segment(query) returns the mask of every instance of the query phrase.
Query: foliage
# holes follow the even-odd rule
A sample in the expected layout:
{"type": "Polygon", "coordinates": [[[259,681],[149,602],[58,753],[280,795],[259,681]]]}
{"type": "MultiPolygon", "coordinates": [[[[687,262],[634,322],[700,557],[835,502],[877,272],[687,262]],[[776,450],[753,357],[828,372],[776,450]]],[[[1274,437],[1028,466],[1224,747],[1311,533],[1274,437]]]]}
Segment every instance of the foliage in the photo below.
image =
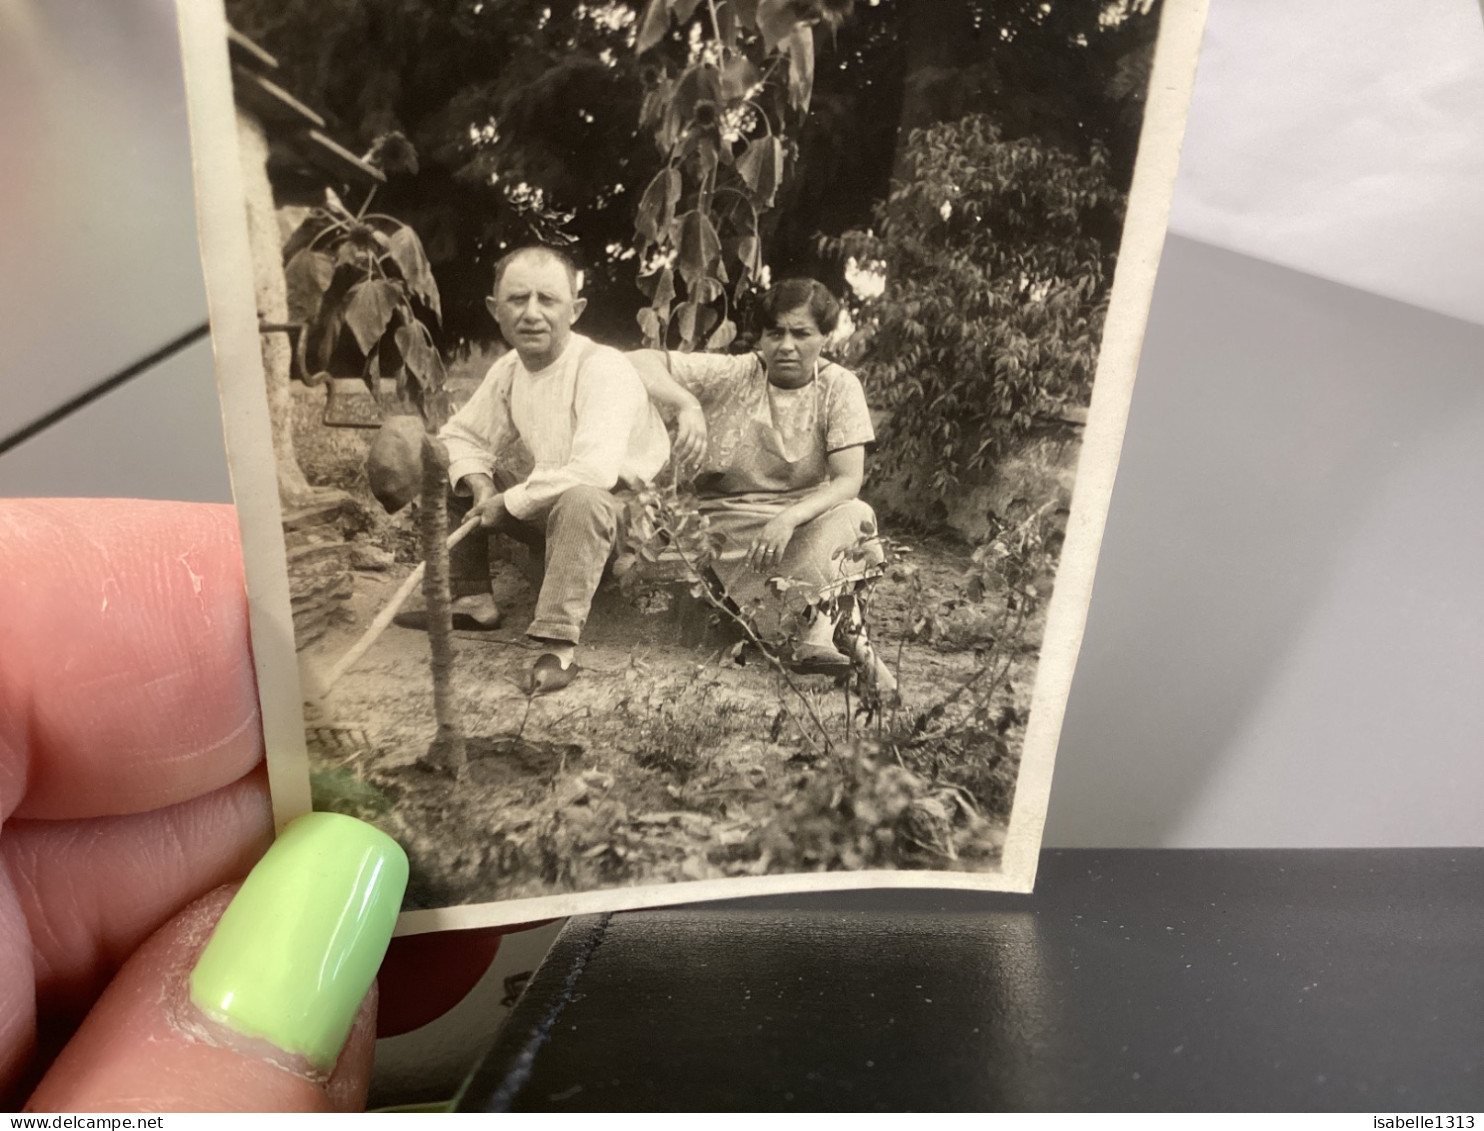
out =
{"type": "MultiPolygon", "coordinates": [[[[274,81],[325,116],[330,137],[362,153],[380,136],[400,129],[416,147],[421,162],[418,177],[391,177],[380,203],[420,233],[443,288],[445,348],[489,341],[497,334],[483,307],[495,259],[507,248],[536,239],[570,243],[586,269],[585,333],[616,344],[635,340],[635,312],[646,299],[636,290],[635,222],[641,196],[669,155],[653,145],[653,125],[635,129],[662,70],[676,77],[692,63],[692,45],[714,51],[709,4],[669,3],[672,30],[642,56],[634,51],[647,0],[227,0],[228,16],[279,59],[274,81]]],[[[1082,157],[1096,144],[1108,149],[1114,183],[1126,185],[1133,159],[1158,6],[1126,0],[887,0],[862,5],[836,30],[814,25],[814,74],[807,115],[789,109],[784,130],[787,176],[759,225],[764,257],[776,274],[814,274],[838,288],[842,264],[819,257],[815,237],[866,226],[897,165],[897,128],[925,127],[976,112],[990,113],[1008,138],[1035,137],[1082,157]]],[[[285,167],[274,170],[280,203],[292,203],[308,189],[285,167]]],[[[763,43],[742,34],[739,47],[756,68],[763,43]]],[[[807,2],[793,11],[812,20],[807,2]]]]}
{"type": "MultiPolygon", "coordinates": [[[[756,737],[779,742],[784,719],[800,747],[796,757],[813,768],[778,816],[752,842],[756,851],[791,867],[911,866],[985,852],[986,823],[1008,817],[1019,761],[1016,738],[1027,721],[1021,696],[1011,685],[1033,623],[1049,594],[1065,513],[1056,500],[997,524],[995,532],[974,551],[954,601],[984,607],[991,613],[991,627],[976,650],[976,667],[964,680],[911,711],[880,693],[862,665],[841,686],[838,714],[814,685],[789,675],[786,656],[801,623],[791,599],[798,594],[785,580],[772,588],[783,611],[783,640],[759,631],[759,610],[739,608],[725,599],[708,568],[723,544],[690,499],[671,487],[646,487],[629,506],[629,544],[615,566],[625,590],[637,594],[649,584],[645,571],[676,561],[692,596],[706,601],[777,673],[778,713],[759,717],[756,737]]],[[[897,634],[896,678],[904,681],[903,646],[908,638],[930,643],[939,622],[907,546],[873,536],[886,553],[883,575],[907,590],[908,600],[897,634]]],[[[864,615],[875,580],[868,580],[851,598],[877,648],[884,647],[890,632],[864,615]]],[[[684,781],[691,766],[668,750],[647,763],[684,781]]]]}
{"type": "Polygon", "coordinates": [[[641,112],[641,127],[649,130],[664,160],[639,201],[635,224],[642,263],[651,267],[638,280],[651,302],[637,314],[647,345],[665,347],[675,331],[680,349],[725,349],[737,334],[735,306],[746,299],[763,271],[761,219],[774,205],[789,166],[798,160],[796,134],[808,112],[814,85],[816,24],[837,27],[849,15],[854,0],[706,0],[707,32],[691,38],[687,56],[677,75],[658,48],[671,34],[671,23],[686,25],[699,8],[698,0],[648,0],[634,49],[641,55],[651,51],[657,61],[641,112]]]}
{"type": "Polygon", "coordinates": [[[831,251],[885,271],[885,291],[862,310],[866,341],[858,361],[873,403],[890,413],[872,470],[877,479],[899,477],[926,497],[946,500],[964,479],[990,466],[1007,438],[1028,431],[1037,417],[1052,416],[1089,400],[1125,200],[1108,179],[1106,154],[1095,148],[1086,163],[1027,139],[1007,142],[989,118],[979,115],[913,132],[907,148],[907,169],[876,213],[875,228],[825,242],[831,251]]]}
{"type": "MultiPolygon", "coordinates": [[[[377,191],[374,187],[352,214],[332,187],[324,191],[325,207],[312,210],[285,244],[284,255],[290,319],[302,323],[301,343],[306,371],[362,377],[375,400],[382,401],[382,380],[394,381],[396,406],[414,411],[421,420],[419,533],[425,568],[422,585],[429,624],[430,658],[437,732],[427,757],[428,764],[449,773],[461,773],[468,764],[453,686],[454,650],[452,636],[446,501],[447,452],[434,435],[451,414],[444,362],[428,323],[442,319],[439,288],[421,240],[410,226],[388,214],[368,211],[377,191]]],[[[405,137],[395,132],[376,139],[366,159],[390,172],[417,173],[417,154],[405,137]]],[[[395,436],[398,425],[395,416],[382,430],[395,436]]]]}
{"type": "Polygon", "coordinates": [[[366,820],[370,820],[388,813],[393,805],[392,799],[372,785],[367,783],[346,767],[316,763],[311,763],[310,780],[313,808],[317,811],[336,812],[366,820]]]}
{"type": "Polygon", "coordinates": [[[812,768],[808,774],[800,776],[776,815],[760,828],[751,842],[760,855],[756,871],[812,871],[935,867],[961,860],[970,866],[997,855],[1000,836],[965,789],[932,780],[900,764],[886,762],[859,748],[812,768]]]}
{"type": "Polygon", "coordinates": [[[790,675],[788,656],[804,606],[791,598],[787,584],[773,587],[781,608],[781,634],[770,633],[761,623],[766,604],[758,597],[747,607],[740,607],[729,598],[711,567],[726,544],[724,533],[710,529],[709,517],[699,511],[695,496],[683,493],[673,484],[649,485],[634,493],[625,512],[626,546],[614,561],[613,572],[631,598],[652,587],[662,561],[679,566],[679,577],[693,599],[703,601],[742,636],[731,656],[738,660],[747,646],[755,649],[777,676],[780,684],[780,708],[814,753],[828,753],[832,744],[832,732],[821,717],[815,699],[790,675]]]}
{"type": "MultiPolygon", "coordinates": [[[[962,581],[963,601],[993,607],[992,623],[978,648],[981,663],[967,679],[927,709],[916,713],[896,739],[899,750],[920,748],[937,741],[984,733],[1003,734],[1012,727],[1025,724],[1016,707],[1003,701],[1000,693],[1007,688],[1017,655],[1031,622],[1050,593],[1066,513],[1057,500],[1048,501],[1016,523],[996,521],[998,529],[975,549],[962,581]]],[[[917,589],[912,607],[910,635],[926,642],[939,630],[935,610],[923,608],[921,589],[917,589]]]]}
{"type": "MultiPolygon", "coordinates": [[[[383,206],[419,231],[445,293],[443,346],[448,349],[498,338],[483,302],[491,287],[493,263],[509,248],[534,241],[571,245],[583,255],[592,308],[584,321],[602,339],[632,328],[634,190],[653,173],[658,157],[634,143],[643,87],[631,47],[637,13],[631,0],[594,4],[533,0],[228,0],[232,23],[276,55],[280,65],[274,80],[326,117],[329,135],[359,153],[387,131],[401,130],[418,150],[418,177],[392,177],[380,194],[383,206]]],[[[281,203],[291,202],[302,188],[286,168],[273,181],[281,203]]]]}
{"type": "Polygon", "coordinates": [[[290,320],[304,325],[302,345],[306,373],[362,377],[374,398],[381,400],[381,379],[393,379],[398,400],[419,411],[435,429],[448,414],[444,364],[429,326],[441,318],[440,292],[421,241],[411,227],[388,215],[368,212],[374,189],[356,213],[350,212],[333,189],[326,189],[324,207],[312,210],[284,245],[290,320]]]}

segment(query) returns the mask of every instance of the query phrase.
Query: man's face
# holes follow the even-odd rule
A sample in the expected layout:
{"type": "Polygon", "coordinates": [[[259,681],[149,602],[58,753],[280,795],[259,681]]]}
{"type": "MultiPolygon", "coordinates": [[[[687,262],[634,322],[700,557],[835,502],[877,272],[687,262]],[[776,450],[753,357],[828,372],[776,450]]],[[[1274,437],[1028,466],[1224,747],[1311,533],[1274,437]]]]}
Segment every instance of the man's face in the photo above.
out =
{"type": "Polygon", "coordinates": [[[531,252],[518,257],[507,265],[493,297],[486,301],[507,342],[516,349],[526,367],[533,370],[544,368],[560,356],[570,340],[573,325],[585,307],[586,300],[575,297],[566,269],[556,258],[531,252]]]}

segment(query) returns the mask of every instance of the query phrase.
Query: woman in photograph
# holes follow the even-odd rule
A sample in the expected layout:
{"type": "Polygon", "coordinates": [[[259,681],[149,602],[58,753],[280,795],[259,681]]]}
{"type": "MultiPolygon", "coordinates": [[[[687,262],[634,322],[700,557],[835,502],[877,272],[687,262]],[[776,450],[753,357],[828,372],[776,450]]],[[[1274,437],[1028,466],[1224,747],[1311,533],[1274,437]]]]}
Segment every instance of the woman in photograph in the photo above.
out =
{"type": "Polygon", "coordinates": [[[678,425],[672,457],[682,472],[694,470],[693,481],[711,528],[727,537],[713,568],[730,598],[744,610],[767,591],[770,578],[788,579],[809,603],[791,658],[796,671],[844,675],[854,658],[883,692],[895,691],[895,678],[871,653],[852,594],[883,558],[872,508],[860,498],[867,447],[875,437],[861,383],[852,371],[821,357],[822,348],[839,323],[840,305],[828,289],[814,279],[791,279],[774,284],[760,303],[757,351],[744,356],[643,350],[629,355],[656,404],[673,411],[678,425]]]}

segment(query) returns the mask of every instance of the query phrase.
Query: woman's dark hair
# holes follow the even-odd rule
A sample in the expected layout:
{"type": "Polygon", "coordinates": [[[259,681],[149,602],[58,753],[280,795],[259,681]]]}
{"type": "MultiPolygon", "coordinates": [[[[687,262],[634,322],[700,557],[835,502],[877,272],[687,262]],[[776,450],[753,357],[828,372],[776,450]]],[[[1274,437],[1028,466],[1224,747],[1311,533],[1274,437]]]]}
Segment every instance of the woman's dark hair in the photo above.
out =
{"type": "Polygon", "coordinates": [[[769,289],[756,308],[756,319],[760,332],[775,328],[782,316],[800,310],[806,310],[821,333],[828,336],[837,328],[841,308],[838,301],[824,285],[811,278],[793,278],[780,281],[769,289]]]}

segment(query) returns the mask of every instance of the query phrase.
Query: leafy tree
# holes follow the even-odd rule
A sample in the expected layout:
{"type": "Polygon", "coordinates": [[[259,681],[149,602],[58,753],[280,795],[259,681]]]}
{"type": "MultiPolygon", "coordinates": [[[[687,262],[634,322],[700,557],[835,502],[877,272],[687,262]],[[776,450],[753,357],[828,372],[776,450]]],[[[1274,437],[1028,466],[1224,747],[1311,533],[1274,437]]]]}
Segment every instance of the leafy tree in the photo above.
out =
{"type": "MultiPolygon", "coordinates": [[[[807,115],[814,88],[816,24],[836,28],[848,15],[854,0],[707,0],[704,25],[693,24],[678,74],[664,56],[650,82],[640,121],[650,131],[665,161],[644,191],[635,217],[641,257],[654,267],[639,278],[651,304],[637,312],[647,345],[668,346],[674,327],[683,350],[725,348],[737,334],[734,308],[748,297],[763,271],[762,218],[772,208],[789,167],[798,161],[797,131],[807,115]]],[[[697,13],[698,0],[648,0],[635,49],[641,56],[673,38],[672,21],[685,27],[697,13]]]]}
{"type": "Polygon", "coordinates": [[[1111,181],[1105,153],[1095,146],[1086,162],[1028,139],[1008,141],[986,116],[976,115],[911,133],[903,175],[877,210],[875,228],[824,241],[825,250],[885,272],[885,290],[861,310],[864,343],[858,360],[873,404],[890,411],[872,473],[944,501],[963,479],[990,466],[1006,438],[1028,431],[1035,418],[1088,402],[1126,197],[1111,181]]]}
{"type": "MultiPolygon", "coordinates": [[[[382,380],[394,380],[397,405],[421,423],[412,427],[421,464],[419,527],[426,567],[422,582],[428,617],[437,734],[429,754],[434,766],[456,773],[465,766],[465,746],[452,688],[453,658],[446,494],[447,454],[435,435],[450,413],[443,360],[433,341],[429,322],[436,324],[441,312],[440,292],[417,232],[392,216],[369,212],[375,188],[352,214],[333,190],[325,190],[325,208],[313,209],[287,241],[284,251],[290,318],[305,325],[300,341],[305,372],[364,378],[373,397],[382,402],[382,380]]],[[[416,170],[416,156],[404,138],[390,134],[373,147],[371,157],[378,168],[416,170]]],[[[401,429],[408,417],[392,419],[387,428],[401,429]]]]}
{"type": "MultiPolygon", "coordinates": [[[[644,87],[632,40],[639,13],[632,0],[588,4],[553,0],[228,0],[229,18],[279,59],[279,84],[325,116],[329,134],[359,152],[387,133],[402,131],[421,158],[417,176],[391,176],[377,204],[419,232],[443,289],[443,348],[492,340],[498,334],[484,307],[495,261],[509,248],[536,240],[573,247],[587,267],[588,332],[621,341],[634,334],[633,220],[638,191],[659,166],[659,157],[637,132],[644,87]]],[[[320,192],[315,176],[299,179],[285,161],[273,170],[280,203],[320,192]]]]}
{"type": "MultiPolygon", "coordinates": [[[[433,331],[441,317],[441,296],[421,240],[412,228],[387,214],[369,212],[375,189],[353,215],[333,190],[325,190],[325,206],[312,210],[286,242],[284,256],[290,320],[305,326],[298,343],[305,375],[354,376],[364,378],[373,397],[381,401],[381,379],[395,380],[398,400],[432,418],[447,416],[444,362],[434,344],[433,331]]],[[[382,151],[396,149],[403,160],[416,162],[402,139],[400,145],[383,141],[382,151]]]]}
{"type": "MultiPolygon", "coordinates": [[[[883,0],[858,3],[849,18],[812,0],[767,4],[767,27],[806,25],[813,41],[812,89],[805,110],[779,39],[762,33],[762,0],[721,0],[715,5],[687,0],[298,0],[226,0],[231,20],[278,57],[280,85],[326,116],[331,137],[360,152],[396,129],[412,140],[422,161],[418,176],[392,176],[377,204],[419,232],[443,291],[442,348],[492,340],[496,332],[483,307],[494,261],[509,247],[537,238],[569,245],[587,269],[585,331],[617,345],[636,339],[635,313],[656,299],[635,289],[635,280],[658,256],[640,256],[635,227],[646,188],[682,155],[654,141],[669,120],[688,128],[710,82],[700,73],[687,85],[686,104],[657,116],[657,93],[698,63],[745,76],[742,58],[769,80],[758,99],[784,149],[783,178],[757,225],[762,257],[775,273],[812,273],[839,287],[842,263],[819,255],[817,237],[866,227],[905,157],[897,153],[898,126],[924,128],[973,113],[988,113],[1008,140],[1032,136],[1085,159],[1096,145],[1106,149],[1111,180],[1127,187],[1159,6],[1146,0],[883,0]]],[[[757,196],[721,151],[740,159],[767,130],[762,121],[717,113],[726,145],[717,147],[717,183],[757,196]]],[[[724,213],[718,235],[733,303],[746,231],[733,232],[724,213]]],[[[321,188],[313,178],[297,182],[286,163],[273,171],[281,202],[321,188]]],[[[693,170],[682,167],[680,213],[692,210],[693,170]]],[[[719,202],[750,219],[736,194],[718,191],[719,202]]],[[[706,159],[700,142],[686,162],[706,159]]]]}

